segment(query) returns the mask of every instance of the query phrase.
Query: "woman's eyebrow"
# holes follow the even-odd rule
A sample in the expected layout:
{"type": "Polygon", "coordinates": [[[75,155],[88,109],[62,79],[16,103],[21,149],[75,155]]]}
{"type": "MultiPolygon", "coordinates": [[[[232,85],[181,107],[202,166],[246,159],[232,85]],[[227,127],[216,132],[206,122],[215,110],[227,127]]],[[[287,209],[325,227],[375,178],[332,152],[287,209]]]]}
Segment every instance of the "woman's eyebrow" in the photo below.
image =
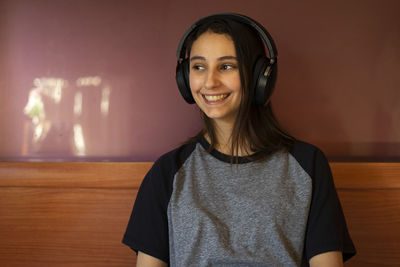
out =
{"type": "Polygon", "coordinates": [[[229,60],[233,60],[231,59],[236,60],[237,60],[237,57],[233,56],[225,56],[218,58],[218,61],[229,60]]]}
{"type": "Polygon", "coordinates": [[[195,60],[201,60],[205,61],[206,60],[205,57],[199,56],[194,56],[190,58],[190,61],[195,60]]]}
{"type": "MultiPolygon", "coordinates": [[[[233,56],[222,56],[224,57],[220,57],[216,60],[220,61],[227,60],[237,60],[237,57],[233,56]]],[[[205,61],[206,59],[205,57],[199,56],[194,56],[190,58],[190,61],[195,60],[200,60],[205,61]]]]}

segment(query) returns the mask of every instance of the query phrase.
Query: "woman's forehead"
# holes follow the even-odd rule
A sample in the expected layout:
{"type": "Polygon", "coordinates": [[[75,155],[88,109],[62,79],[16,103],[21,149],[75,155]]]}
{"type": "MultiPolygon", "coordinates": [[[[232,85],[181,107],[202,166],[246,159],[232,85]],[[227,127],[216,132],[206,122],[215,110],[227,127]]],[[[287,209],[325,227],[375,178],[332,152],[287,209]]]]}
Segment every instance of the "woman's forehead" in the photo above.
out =
{"type": "Polygon", "coordinates": [[[190,53],[190,57],[197,56],[204,56],[209,55],[209,56],[228,57],[226,56],[236,57],[236,52],[234,43],[232,39],[228,34],[224,34],[209,32],[205,32],[196,39],[193,44],[190,53]]]}

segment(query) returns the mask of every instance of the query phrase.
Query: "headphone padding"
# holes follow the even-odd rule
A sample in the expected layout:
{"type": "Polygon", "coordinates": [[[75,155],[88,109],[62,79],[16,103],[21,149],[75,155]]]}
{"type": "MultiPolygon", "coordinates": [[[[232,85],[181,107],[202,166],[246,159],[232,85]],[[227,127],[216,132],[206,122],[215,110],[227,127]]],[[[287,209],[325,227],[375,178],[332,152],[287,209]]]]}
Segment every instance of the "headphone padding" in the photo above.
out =
{"type": "Polygon", "coordinates": [[[187,59],[181,62],[181,63],[177,65],[176,72],[176,81],[180,92],[185,101],[190,104],[194,104],[195,102],[190,89],[189,76],[189,64],[187,59]]]}
{"type": "MultiPolygon", "coordinates": [[[[259,57],[256,61],[253,72],[253,78],[254,86],[253,84],[254,96],[254,100],[257,105],[264,105],[269,99],[272,93],[273,87],[271,87],[270,76],[270,75],[265,76],[264,74],[267,68],[271,65],[270,63],[270,59],[266,57],[259,57]]],[[[271,71],[268,73],[270,74],[272,70],[273,66],[271,66],[271,71]]]]}

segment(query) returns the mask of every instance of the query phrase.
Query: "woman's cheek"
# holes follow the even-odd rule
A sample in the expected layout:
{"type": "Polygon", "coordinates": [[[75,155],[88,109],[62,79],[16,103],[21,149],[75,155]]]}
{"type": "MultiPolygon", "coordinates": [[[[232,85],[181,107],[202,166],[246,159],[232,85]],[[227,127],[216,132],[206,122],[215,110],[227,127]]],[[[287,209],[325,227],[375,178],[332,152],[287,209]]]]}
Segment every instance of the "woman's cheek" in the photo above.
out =
{"type": "Polygon", "coordinates": [[[193,74],[189,76],[189,80],[190,86],[192,92],[196,92],[196,91],[200,90],[201,86],[201,83],[199,77],[196,76],[198,75],[193,74]]]}

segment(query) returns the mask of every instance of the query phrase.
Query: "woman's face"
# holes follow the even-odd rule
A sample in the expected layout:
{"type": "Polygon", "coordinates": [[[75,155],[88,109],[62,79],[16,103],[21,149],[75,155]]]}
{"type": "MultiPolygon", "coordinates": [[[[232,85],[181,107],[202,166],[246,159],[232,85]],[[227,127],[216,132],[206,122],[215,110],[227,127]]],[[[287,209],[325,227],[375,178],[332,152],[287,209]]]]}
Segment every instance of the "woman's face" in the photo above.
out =
{"type": "Polygon", "coordinates": [[[194,42],[191,48],[190,59],[190,86],[193,97],[199,107],[206,115],[217,123],[222,122],[232,124],[234,123],[238,112],[241,100],[241,84],[238,63],[234,43],[229,35],[209,32],[205,32],[194,42]]]}

